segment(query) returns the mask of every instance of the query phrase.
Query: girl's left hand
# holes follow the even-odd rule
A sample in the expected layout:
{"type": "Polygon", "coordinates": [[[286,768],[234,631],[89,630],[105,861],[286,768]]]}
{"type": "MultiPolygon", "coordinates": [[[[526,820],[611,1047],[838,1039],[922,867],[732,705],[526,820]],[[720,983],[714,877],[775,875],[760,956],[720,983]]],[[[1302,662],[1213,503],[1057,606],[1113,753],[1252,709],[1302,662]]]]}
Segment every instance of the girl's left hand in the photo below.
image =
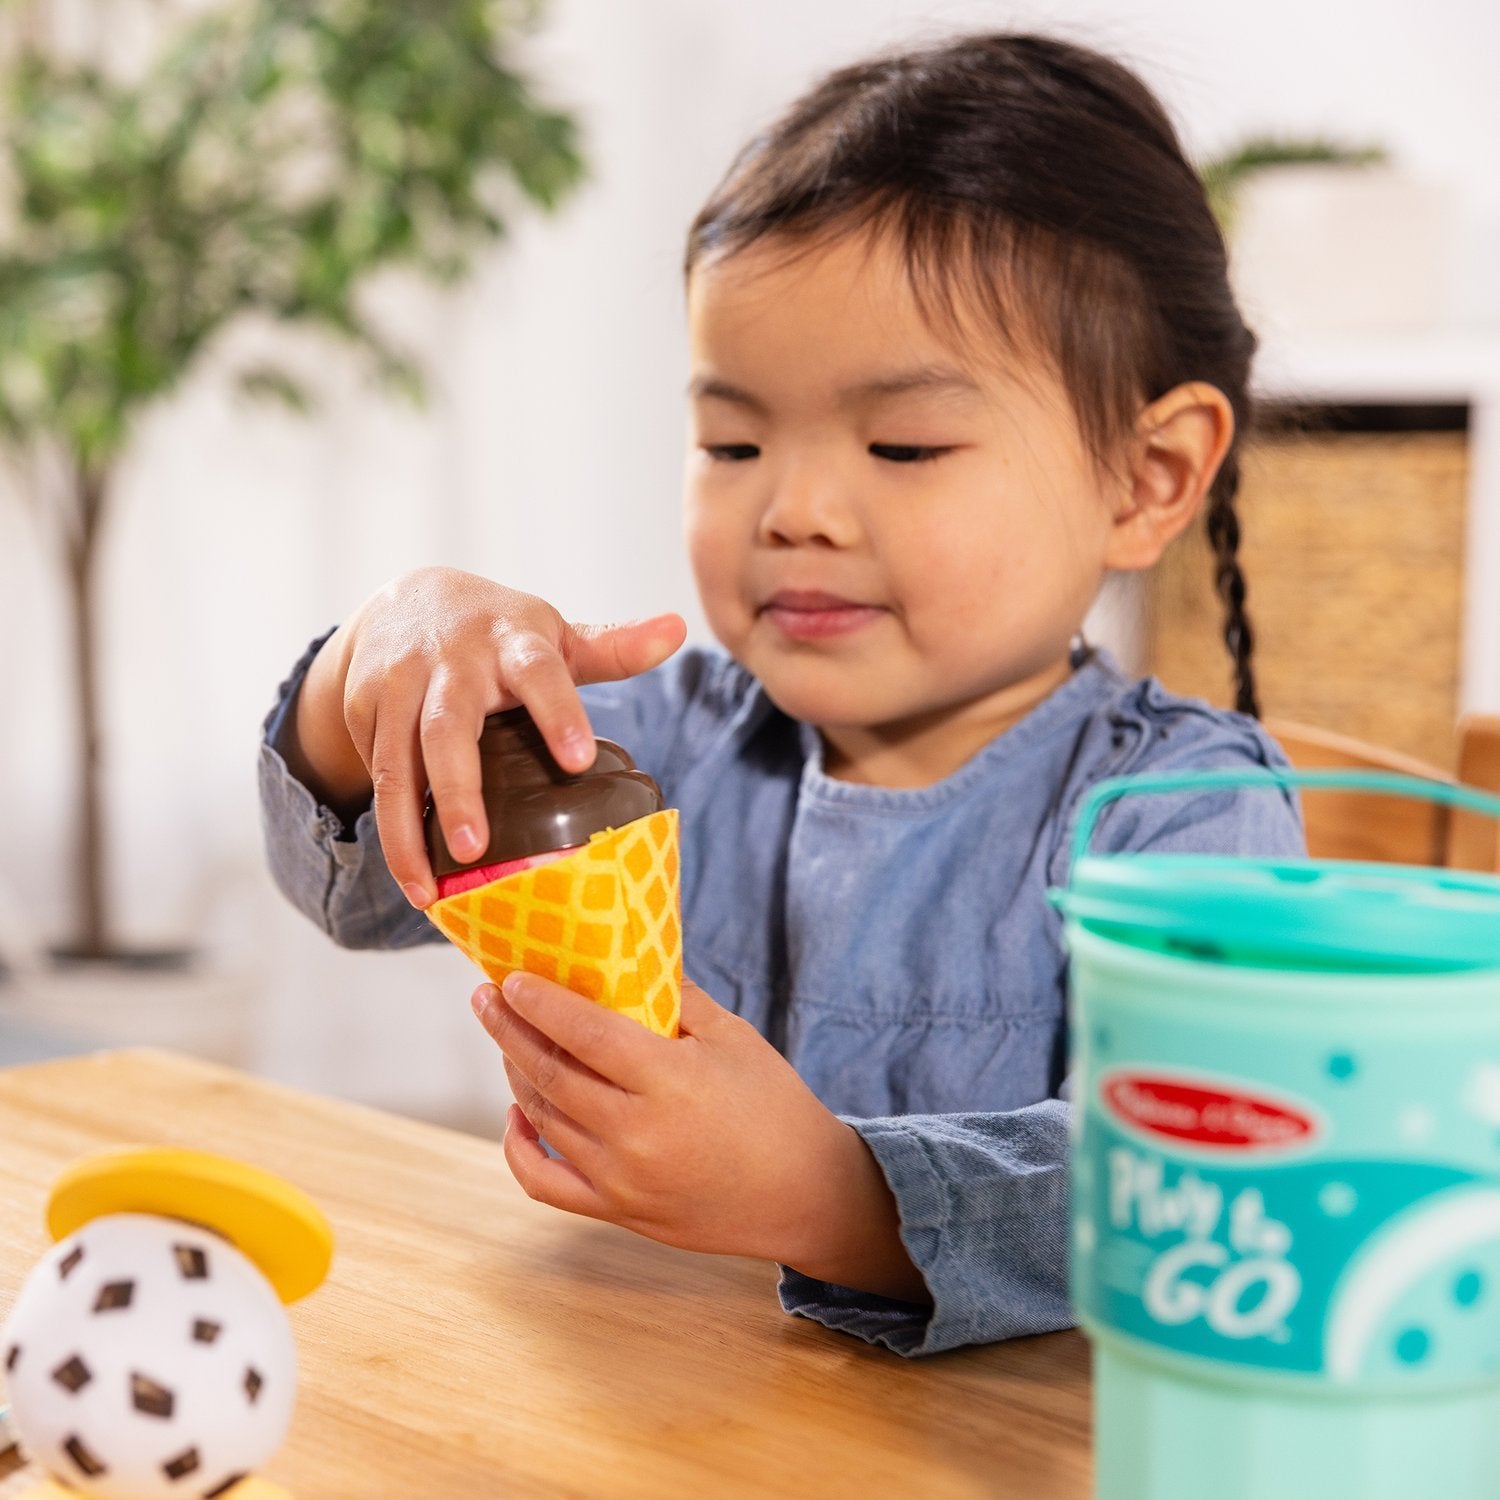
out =
{"type": "Polygon", "coordinates": [[[823,1260],[831,1215],[855,1188],[854,1211],[867,1215],[871,1190],[894,1212],[882,1176],[859,1135],[824,1107],[784,1058],[746,1022],[720,1007],[690,980],[683,983],[681,1036],[672,1040],[537,975],[512,974],[501,991],[485,983],[474,992],[472,1008],[503,1052],[515,1097],[503,1146],[511,1170],[529,1197],[569,1211],[613,1222],[657,1240],[687,1249],[761,1257],[799,1266],[823,1260]],[[562,1156],[548,1156],[540,1137],[562,1156]]]}

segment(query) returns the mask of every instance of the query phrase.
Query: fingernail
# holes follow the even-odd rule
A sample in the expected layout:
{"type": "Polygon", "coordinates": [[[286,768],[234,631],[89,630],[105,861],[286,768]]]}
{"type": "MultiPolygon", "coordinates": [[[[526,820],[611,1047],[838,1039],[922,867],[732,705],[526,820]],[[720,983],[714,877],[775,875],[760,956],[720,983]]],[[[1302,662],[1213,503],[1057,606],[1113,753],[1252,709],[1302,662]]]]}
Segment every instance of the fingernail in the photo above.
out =
{"type": "Polygon", "coordinates": [[[516,971],[506,976],[501,987],[501,992],[507,1001],[513,1004],[518,1000],[523,1000],[528,992],[526,977],[522,972],[516,971]]]}
{"type": "Polygon", "coordinates": [[[562,744],[563,756],[566,762],[585,768],[592,761],[595,743],[592,737],[577,730],[570,730],[565,733],[562,744]]]}
{"type": "Polygon", "coordinates": [[[402,886],[403,892],[410,903],[419,910],[423,910],[432,903],[433,895],[423,886],[415,882],[409,882],[402,886]]]}
{"type": "Polygon", "coordinates": [[[487,1021],[493,1013],[497,998],[497,993],[492,985],[483,985],[476,989],[471,999],[471,1006],[474,1013],[481,1021],[487,1021]]]}
{"type": "Polygon", "coordinates": [[[458,857],[465,860],[475,858],[484,850],[474,826],[466,823],[459,826],[454,832],[452,841],[453,853],[458,857]]]}

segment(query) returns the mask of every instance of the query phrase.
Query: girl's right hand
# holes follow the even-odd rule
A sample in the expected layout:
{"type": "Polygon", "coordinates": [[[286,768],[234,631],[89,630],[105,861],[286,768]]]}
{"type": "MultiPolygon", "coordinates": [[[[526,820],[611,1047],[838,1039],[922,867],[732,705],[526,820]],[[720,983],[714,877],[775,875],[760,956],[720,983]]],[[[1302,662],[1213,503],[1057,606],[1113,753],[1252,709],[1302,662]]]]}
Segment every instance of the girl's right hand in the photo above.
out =
{"type": "Polygon", "coordinates": [[[594,738],[575,684],[626,678],[651,669],[675,653],[686,635],[685,621],[672,613],[617,626],[569,624],[545,601],[460,570],[433,567],[401,575],[372,596],[322,646],[302,685],[286,750],[291,771],[348,822],[372,802],[387,866],[413,905],[424,909],[438,895],[425,848],[422,814],[429,787],[448,846],[459,859],[477,859],[489,843],[477,746],[485,715],[524,703],[561,767],[581,773],[594,759],[594,738]]]}

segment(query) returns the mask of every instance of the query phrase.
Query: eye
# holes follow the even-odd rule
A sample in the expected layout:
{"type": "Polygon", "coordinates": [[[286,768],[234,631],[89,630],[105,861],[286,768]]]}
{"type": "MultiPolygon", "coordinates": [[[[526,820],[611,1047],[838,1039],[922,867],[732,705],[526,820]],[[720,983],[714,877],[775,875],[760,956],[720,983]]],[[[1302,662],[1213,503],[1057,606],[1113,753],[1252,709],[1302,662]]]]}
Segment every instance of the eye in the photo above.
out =
{"type": "Polygon", "coordinates": [[[746,444],[704,444],[702,449],[713,460],[719,462],[744,462],[758,457],[760,450],[756,445],[746,444]]]}
{"type": "Polygon", "coordinates": [[[890,462],[907,464],[932,461],[952,451],[950,447],[880,444],[870,444],[868,450],[874,457],[890,462]]]}

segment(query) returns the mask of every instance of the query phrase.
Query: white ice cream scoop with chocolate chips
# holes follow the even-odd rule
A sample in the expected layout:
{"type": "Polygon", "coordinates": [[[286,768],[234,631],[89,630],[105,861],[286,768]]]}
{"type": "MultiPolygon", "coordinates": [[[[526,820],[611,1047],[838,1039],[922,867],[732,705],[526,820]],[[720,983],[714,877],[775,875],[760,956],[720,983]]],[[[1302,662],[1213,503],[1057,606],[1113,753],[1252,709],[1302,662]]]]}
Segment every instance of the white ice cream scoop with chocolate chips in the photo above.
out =
{"type": "Polygon", "coordinates": [[[320,1284],[331,1258],[332,1234],[317,1206],[288,1183],[239,1161],[176,1149],[151,1149],[90,1156],[59,1179],[48,1206],[48,1225],[57,1242],[29,1275],[0,1333],[0,1353],[10,1394],[11,1420],[29,1457],[54,1480],[35,1494],[85,1495],[116,1500],[163,1500],[192,1496],[242,1500],[285,1493],[248,1476],[275,1453],[285,1437],[295,1400],[296,1354],[284,1306],[320,1284]]]}

